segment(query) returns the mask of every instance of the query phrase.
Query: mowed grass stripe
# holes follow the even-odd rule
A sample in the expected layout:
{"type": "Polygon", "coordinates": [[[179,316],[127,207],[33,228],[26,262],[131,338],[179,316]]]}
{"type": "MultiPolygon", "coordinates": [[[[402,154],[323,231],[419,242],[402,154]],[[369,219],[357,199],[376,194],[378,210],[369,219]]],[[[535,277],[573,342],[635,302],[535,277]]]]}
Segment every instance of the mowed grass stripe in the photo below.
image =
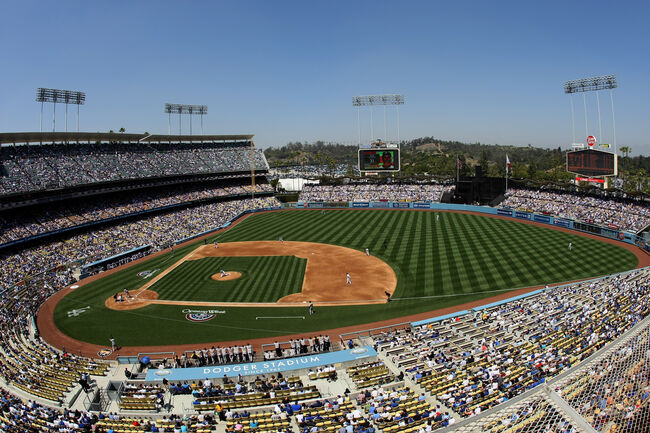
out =
{"type": "Polygon", "coordinates": [[[481,261],[486,264],[486,269],[488,269],[495,280],[501,280],[503,285],[495,285],[495,289],[500,288],[515,287],[515,270],[511,263],[512,258],[499,241],[493,237],[497,228],[491,224],[492,220],[488,218],[477,221],[480,231],[486,235],[475,238],[481,248],[481,261]]]}
{"type": "Polygon", "coordinates": [[[478,237],[479,233],[479,228],[475,221],[467,218],[463,218],[459,220],[459,227],[466,236],[460,238],[463,250],[467,258],[465,262],[467,266],[471,267],[473,275],[477,282],[477,288],[483,291],[495,286],[496,282],[491,273],[486,268],[486,262],[482,252],[479,249],[479,244],[475,241],[478,237]]]}
{"type": "Polygon", "coordinates": [[[491,260],[488,261],[487,252],[484,248],[484,245],[480,242],[482,238],[486,236],[479,221],[467,218],[463,220],[464,227],[471,231],[472,235],[470,239],[465,240],[469,247],[469,253],[471,262],[476,265],[477,273],[479,279],[482,283],[480,286],[482,290],[489,290],[494,288],[503,286],[504,280],[496,276],[489,267],[492,265],[491,260]]]}
{"type": "Polygon", "coordinates": [[[434,229],[432,235],[432,244],[431,248],[432,252],[432,267],[431,271],[432,275],[432,288],[430,292],[433,296],[442,295],[443,281],[443,276],[441,260],[444,248],[442,240],[442,223],[440,217],[435,223],[434,229]]]}
{"type": "MultiPolygon", "coordinates": [[[[267,281],[264,278],[268,276],[265,271],[270,260],[270,256],[262,256],[257,260],[253,261],[253,262],[246,271],[245,289],[237,298],[244,302],[249,302],[260,299],[265,299],[267,294],[264,288],[260,287],[267,281]]],[[[274,260],[277,265],[280,260],[274,260]]]]}
{"type": "Polygon", "coordinates": [[[544,275],[550,274],[550,268],[540,260],[535,260],[539,254],[539,249],[537,246],[542,240],[538,237],[542,235],[538,232],[536,236],[525,229],[527,225],[520,224],[511,226],[510,231],[512,235],[504,239],[506,247],[510,250],[518,250],[518,258],[517,258],[519,274],[519,285],[523,285],[525,281],[532,281],[536,284],[545,281],[544,275]],[[527,239],[528,243],[520,247],[515,239],[527,239]]]}
{"type": "Polygon", "coordinates": [[[458,236],[458,229],[455,223],[455,219],[450,218],[444,220],[443,227],[442,240],[446,254],[445,253],[446,266],[444,262],[442,266],[447,268],[446,278],[443,277],[443,294],[454,294],[463,291],[461,280],[460,270],[456,264],[457,254],[457,249],[455,243],[451,240],[457,236],[458,236]]]}
{"type": "Polygon", "coordinates": [[[414,229],[410,234],[409,239],[409,248],[407,254],[411,255],[415,252],[416,257],[415,264],[415,277],[414,296],[424,296],[427,291],[426,286],[425,277],[428,271],[426,268],[426,245],[430,243],[426,231],[426,226],[425,219],[431,217],[429,213],[422,212],[418,215],[414,229]],[[425,247],[421,249],[421,243],[425,247]]]}
{"type": "Polygon", "coordinates": [[[372,228],[373,232],[372,241],[370,245],[370,249],[371,254],[378,256],[382,256],[386,253],[383,250],[383,244],[386,234],[386,228],[394,222],[397,218],[397,212],[393,211],[385,211],[379,213],[380,217],[378,221],[376,226],[372,228]]]}
{"type": "MultiPolygon", "coordinates": [[[[398,224],[399,230],[394,236],[391,251],[391,255],[396,262],[400,264],[400,269],[407,280],[412,281],[414,276],[410,262],[412,258],[411,256],[407,256],[405,251],[402,251],[402,244],[407,235],[411,231],[413,218],[412,216],[400,215],[398,224]]],[[[409,290],[407,295],[405,292],[402,296],[412,296],[413,294],[412,290],[409,290]]],[[[398,280],[398,288],[399,286],[399,278],[398,280]]]]}
{"type": "Polygon", "coordinates": [[[464,278],[466,282],[474,282],[466,285],[465,292],[480,291],[484,288],[484,281],[481,274],[475,268],[476,261],[474,260],[473,253],[473,249],[469,243],[471,236],[467,236],[467,229],[471,235],[474,231],[473,225],[467,225],[467,220],[466,215],[461,215],[462,217],[457,219],[458,233],[466,234],[464,236],[460,236],[454,239],[458,247],[458,251],[460,256],[460,263],[464,272],[464,278]]]}

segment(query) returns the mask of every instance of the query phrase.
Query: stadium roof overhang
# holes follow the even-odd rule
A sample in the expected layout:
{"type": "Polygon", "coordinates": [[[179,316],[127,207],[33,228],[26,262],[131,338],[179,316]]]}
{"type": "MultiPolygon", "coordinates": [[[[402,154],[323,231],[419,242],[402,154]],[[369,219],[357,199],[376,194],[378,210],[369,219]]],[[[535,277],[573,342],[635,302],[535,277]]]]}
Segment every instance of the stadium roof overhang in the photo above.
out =
{"type": "Polygon", "coordinates": [[[18,132],[14,133],[0,133],[0,144],[57,143],[96,142],[123,142],[130,143],[139,142],[158,143],[162,142],[166,143],[211,142],[225,142],[248,141],[253,138],[254,134],[224,135],[154,135],[142,134],[83,132],[18,132]]]}

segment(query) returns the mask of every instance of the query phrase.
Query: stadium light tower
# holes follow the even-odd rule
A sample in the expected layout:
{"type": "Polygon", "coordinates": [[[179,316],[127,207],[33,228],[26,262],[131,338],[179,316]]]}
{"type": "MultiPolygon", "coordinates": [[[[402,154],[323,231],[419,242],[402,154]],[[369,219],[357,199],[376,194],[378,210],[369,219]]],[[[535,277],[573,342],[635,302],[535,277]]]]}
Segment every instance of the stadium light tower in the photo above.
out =
{"type": "Polygon", "coordinates": [[[86,95],[84,92],[64,90],[44,88],[38,88],[37,91],[36,101],[41,103],[40,126],[40,131],[43,132],[43,106],[45,102],[51,102],[54,104],[53,117],[53,132],[55,132],[56,106],[56,103],[61,102],[66,104],[65,129],[67,133],[68,117],[68,105],[71,104],[77,105],[77,132],[79,132],[79,106],[85,104],[86,95]]]}
{"type": "Polygon", "coordinates": [[[384,95],[375,95],[357,96],[352,98],[352,105],[358,108],[358,136],[359,146],[361,143],[360,112],[360,108],[363,106],[370,106],[371,128],[371,140],[374,139],[373,118],[373,106],[380,105],[384,105],[384,136],[387,137],[386,118],[386,105],[396,105],[397,111],[397,140],[399,144],[400,138],[399,105],[404,105],[404,95],[398,94],[386,94],[384,95]]]}
{"type": "Polygon", "coordinates": [[[168,134],[171,135],[171,113],[179,113],[179,134],[180,136],[182,131],[182,127],[181,118],[182,114],[190,114],[190,135],[192,135],[192,115],[196,114],[201,116],[201,124],[202,136],[203,134],[203,116],[207,114],[209,108],[205,105],[196,105],[176,104],[166,103],[164,108],[164,112],[168,114],[169,118],[168,134]]]}
{"type": "Polygon", "coordinates": [[[570,95],[571,110],[573,134],[573,142],[576,143],[575,134],[575,122],[573,98],[573,93],[583,93],[583,102],[585,113],[585,120],[586,136],[589,136],[586,97],[586,92],[595,91],[597,99],[599,128],[600,139],[602,139],[602,126],[600,108],[599,91],[610,89],[610,94],[612,117],[613,137],[614,153],[616,153],[616,136],[613,93],[613,89],[618,88],[617,80],[615,75],[605,75],[596,77],[584,78],[568,81],[564,83],[564,92],[570,95]]]}

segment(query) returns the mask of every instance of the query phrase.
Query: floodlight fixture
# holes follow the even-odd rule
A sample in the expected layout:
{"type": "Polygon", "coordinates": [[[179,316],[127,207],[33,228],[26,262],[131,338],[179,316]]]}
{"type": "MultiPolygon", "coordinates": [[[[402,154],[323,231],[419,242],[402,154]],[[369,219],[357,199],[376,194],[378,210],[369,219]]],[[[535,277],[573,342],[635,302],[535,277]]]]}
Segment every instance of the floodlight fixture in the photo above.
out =
{"type": "Polygon", "coordinates": [[[613,91],[618,85],[616,75],[606,75],[602,76],[584,78],[568,81],[564,83],[564,93],[570,95],[571,111],[573,134],[573,143],[576,143],[575,124],[575,118],[573,102],[573,94],[578,93],[583,93],[583,100],[585,116],[585,135],[589,136],[589,129],[587,113],[587,105],[586,92],[595,91],[598,109],[599,139],[602,139],[602,126],[600,106],[600,100],[599,91],[604,90],[610,90],[610,94],[612,117],[613,138],[614,148],[614,153],[616,153],[616,136],[613,91]]]}
{"type": "Polygon", "coordinates": [[[374,95],[356,96],[352,98],[352,105],[358,107],[362,106],[383,105],[404,105],[404,95],[398,94],[386,94],[384,95],[374,95]]]}
{"type": "Polygon", "coordinates": [[[181,118],[182,114],[190,114],[190,135],[192,135],[192,115],[197,115],[201,116],[201,121],[202,135],[203,133],[203,116],[207,114],[209,108],[205,105],[195,105],[183,104],[165,103],[164,111],[169,117],[169,121],[168,132],[171,136],[171,114],[174,113],[179,115],[179,135],[181,135],[181,126],[182,128],[181,118]]]}
{"type": "Polygon", "coordinates": [[[40,129],[42,133],[43,104],[46,102],[54,104],[53,117],[53,133],[55,130],[55,123],[56,103],[62,103],[66,104],[66,133],[67,131],[67,106],[70,104],[77,105],[77,132],[79,132],[79,106],[85,104],[86,96],[84,92],[66,90],[45,88],[37,88],[36,102],[41,102],[41,114],[40,129]]]}
{"type": "Polygon", "coordinates": [[[360,111],[361,106],[370,106],[370,118],[371,140],[374,139],[373,111],[372,107],[382,105],[384,106],[384,137],[387,137],[386,108],[387,105],[396,105],[397,117],[397,140],[399,144],[400,131],[399,114],[399,106],[404,104],[404,94],[383,94],[381,95],[372,95],[356,96],[352,98],[352,106],[357,107],[358,115],[358,135],[359,145],[361,145],[360,111]]]}
{"type": "Polygon", "coordinates": [[[615,75],[607,75],[603,76],[584,78],[568,81],[564,83],[564,92],[568,94],[581,92],[594,91],[613,89],[618,87],[617,80],[615,75]]]}

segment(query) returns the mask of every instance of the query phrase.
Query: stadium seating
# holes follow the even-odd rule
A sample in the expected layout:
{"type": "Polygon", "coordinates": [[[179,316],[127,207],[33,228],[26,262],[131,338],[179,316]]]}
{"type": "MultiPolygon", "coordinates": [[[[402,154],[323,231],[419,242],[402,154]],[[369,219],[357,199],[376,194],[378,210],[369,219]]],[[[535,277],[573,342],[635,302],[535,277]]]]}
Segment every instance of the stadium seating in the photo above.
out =
{"type": "Polygon", "coordinates": [[[306,202],[311,201],[324,201],[328,202],[349,201],[421,201],[440,202],[443,193],[452,189],[454,185],[430,184],[354,184],[334,186],[326,185],[317,185],[305,184],[298,200],[306,202]]]}
{"type": "MultiPolygon", "coordinates": [[[[224,145],[220,143],[106,143],[98,144],[78,143],[13,146],[2,147],[0,153],[0,165],[4,166],[8,175],[0,177],[0,195],[32,191],[56,189],[110,181],[179,175],[193,175],[203,173],[224,173],[250,170],[250,149],[247,142],[224,145]]],[[[254,156],[254,167],[259,170],[268,170],[268,164],[261,150],[256,150],[254,156]]]]}
{"type": "Polygon", "coordinates": [[[622,200],[613,198],[599,197],[555,191],[547,191],[520,189],[513,189],[508,191],[508,196],[500,205],[504,207],[527,210],[555,215],[580,221],[590,221],[603,226],[612,226],[625,230],[636,232],[645,228],[650,224],[650,203],[643,201],[622,200]]]}
{"type": "MultiPolygon", "coordinates": [[[[215,381],[215,385],[171,384],[169,392],[164,386],[126,382],[119,399],[120,414],[103,415],[48,407],[34,401],[26,401],[3,389],[0,394],[0,428],[7,431],[65,431],[112,430],[122,432],[162,430],[214,431],[213,411],[224,415],[226,432],[292,432],[297,424],[301,432],[337,433],[351,425],[353,433],[425,433],[478,415],[544,383],[581,362],[637,325],[650,311],[650,271],[644,270],[593,282],[547,290],[540,294],[425,325],[382,333],[371,338],[381,357],[333,372],[312,372],[300,377],[263,379],[237,384],[215,381]],[[182,398],[191,394],[187,417],[158,413],[167,397],[182,398]],[[331,385],[351,386],[357,397],[347,391],[336,398],[321,392],[331,385]],[[395,372],[406,374],[408,385],[396,380],[395,372]],[[318,378],[343,378],[334,385],[318,378]],[[245,412],[250,408],[260,408],[258,413],[245,412]]],[[[44,299],[72,280],[64,264],[83,263],[149,243],[157,249],[225,222],[245,210],[279,204],[273,197],[199,204],[71,236],[63,241],[47,242],[3,257],[0,278],[3,309],[0,313],[0,372],[9,389],[55,406],[62,405],[83,374],[97,377],[107,374],[108,364],[53,350],[34,335],[30,323],[44,299]]],[[[3,149],[2,160],[9,175],[0,179],[3,193],[67,187],[111,180],[198,173],[247,171],[247,147],[148,144],[141,147],[74,145],[61,151],[50,146],[3,149]]],[[[638,431],[648,425],[647,354],[650,340],[646,332],[573,377],[558,392],[600,431],[638,431]]],[[[246,185],[222,187],[172,188],[164,192],[136,193],[120,201],[90,201],[74,207],[52,207],[46,213],[1,219],[0,242],[7,242],[78,225],[152,209],[251,192],[246,185]]],[[[596,221],[636,230],[650,219],[645,206],[626,203],[621,213],[618,202],[536,194],[514,191],[506,205],[596,221]]],[[[438,200],[447,187],[439,185],[402,185],[378,188],[365,185],[350,185],[342,187],[307,187],[301,200],[438,200]]],[[[540,397],[524,405],[512,406],[486,421],[480,432],[542,431],[549,425],[568,425],[559,410],[540,397]]],[[[215,363],[208,349],[175,365],[206,365],[215,363]]],[[[260,153],[255,164],[267,164],[260,153]]]]}

